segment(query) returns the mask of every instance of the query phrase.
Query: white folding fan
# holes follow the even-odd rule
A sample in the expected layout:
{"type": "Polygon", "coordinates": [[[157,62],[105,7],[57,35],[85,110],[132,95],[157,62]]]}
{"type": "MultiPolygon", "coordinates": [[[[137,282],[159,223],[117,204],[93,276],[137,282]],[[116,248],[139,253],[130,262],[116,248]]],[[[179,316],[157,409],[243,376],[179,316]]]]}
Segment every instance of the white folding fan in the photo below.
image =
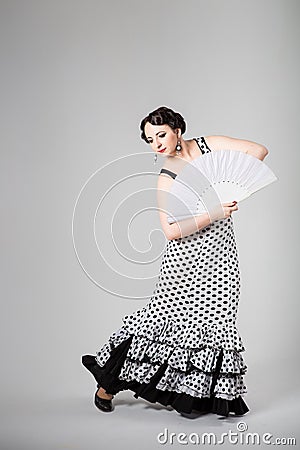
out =
{"type": "Polygon", "coordinates": [[[240,151],[224,149],[207,153],[184,165],[184,166],[177,175],[168,194],[167,209],[169,224],[196,215],[200,215],[206,213],[217,205],[235,200],[239,202],[247,198],[255,192],[265,187],[278,179],[272,171],[264,162],[253,156],[240,151]]]}

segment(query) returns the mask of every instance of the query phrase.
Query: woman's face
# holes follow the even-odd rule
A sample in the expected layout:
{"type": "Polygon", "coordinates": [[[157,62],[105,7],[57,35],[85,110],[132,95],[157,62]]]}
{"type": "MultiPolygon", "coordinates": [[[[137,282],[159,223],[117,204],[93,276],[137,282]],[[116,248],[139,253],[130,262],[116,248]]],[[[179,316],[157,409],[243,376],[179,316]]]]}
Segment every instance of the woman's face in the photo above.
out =
{"type": "Polygon", "coordinates": [[[151,147],[155,152],[171,155],[175,154],[177,142],[181,135],[181,129],[174,130],[168,125],[152,125],[151,123],[147,122],[144,128],[144,132],[146,136],[147,140],[151,147]]]}

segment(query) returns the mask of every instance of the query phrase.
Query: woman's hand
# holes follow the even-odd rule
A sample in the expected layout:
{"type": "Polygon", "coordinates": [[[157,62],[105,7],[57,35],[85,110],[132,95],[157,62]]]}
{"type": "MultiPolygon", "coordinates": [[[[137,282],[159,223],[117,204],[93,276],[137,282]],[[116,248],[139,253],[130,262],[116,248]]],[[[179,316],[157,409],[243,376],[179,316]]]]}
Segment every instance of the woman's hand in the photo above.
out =
{"type": "Polygon", "coordinates": [[[238,210],[237,202],[236,201],[232,201],[234,202],[226,203],[222,204],[222,205],[224,212],[224,217],[221,218],[227,218],[232,215],[231,214],[232,212],[238,210]]]}
{"type": "Polygon", "coordinates": [[[225,203],[221,204],[221,207],[218,207],[210,217],[211,219],[211,223],[214,221],[230,217],[233,211],[239,210],[238,209],[237,202],[235,201],[227,203],[225,203]]]}

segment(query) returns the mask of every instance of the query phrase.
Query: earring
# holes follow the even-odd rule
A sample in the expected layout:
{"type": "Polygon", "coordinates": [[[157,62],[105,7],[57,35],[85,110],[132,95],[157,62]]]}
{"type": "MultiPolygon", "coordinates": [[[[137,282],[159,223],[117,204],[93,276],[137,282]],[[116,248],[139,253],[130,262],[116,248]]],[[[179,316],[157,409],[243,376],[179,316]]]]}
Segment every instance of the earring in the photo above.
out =
{"type": "Polygon", "coordinates": [[[176,149],[176,154],[178,157],[181,153],[182,147],[179,139],[178,138],[176,149]]]}
{"type": "Polygon", "coordinates": [[[156,164],[157,158],[157,154],[155,154],[154,159],[154,164],[156,164]]]}

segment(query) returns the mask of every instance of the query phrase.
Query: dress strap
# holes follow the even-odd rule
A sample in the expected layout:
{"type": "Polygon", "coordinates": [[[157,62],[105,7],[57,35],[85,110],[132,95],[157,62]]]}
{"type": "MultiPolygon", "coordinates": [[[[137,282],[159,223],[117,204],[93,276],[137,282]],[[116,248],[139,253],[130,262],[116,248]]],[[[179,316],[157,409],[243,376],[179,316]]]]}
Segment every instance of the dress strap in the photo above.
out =
{"type": "Polygon", "coordinates": [[[205,136],[201,136],[197,138],[193,138],[197,143],[200,149],[202,154],[204,154],[210,152],[211,152],[211,150],[208,146],[204,137],[205,136]]]}
{"type": "Polygon", "coordinates": [[[163,168],[162,168],[160,172],[161,173],[165,173],[169,175],[174,179],[176,178],[177,174],[167,169],[163,168]]]}
{"type": "Polygon", "coordinates": [[[204,153],[211,152],[211,150],[208,146],[204,136],[201,136],[200,139],[201,144],[200,145],[203,150],[204,148],[204,153]]]}

